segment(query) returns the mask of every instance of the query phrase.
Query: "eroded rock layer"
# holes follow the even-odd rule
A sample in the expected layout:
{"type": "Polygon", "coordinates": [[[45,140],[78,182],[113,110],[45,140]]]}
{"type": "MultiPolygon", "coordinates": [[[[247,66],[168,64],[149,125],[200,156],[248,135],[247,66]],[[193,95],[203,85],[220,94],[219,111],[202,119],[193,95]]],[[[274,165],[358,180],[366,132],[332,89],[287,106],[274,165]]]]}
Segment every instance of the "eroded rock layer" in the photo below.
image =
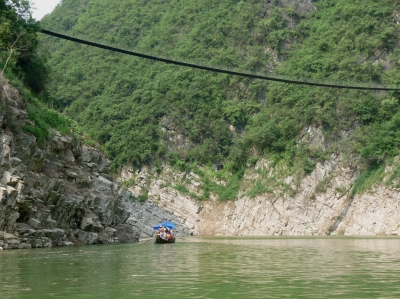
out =
{"type": "MultiPolygon", "coordinates": [[[[186,226],[186,232],[190,234],[208,236],[247,236],[290,235],[294,236],[309,235],[399,235],[400,219],[400,193],[398,189],[385,187],[384,181],[361,195],[350,196],[352,187],[360,172],[355,167],[343,162],[342,156],[334,156],[332,160],[317,164],[313,172],[301,180],[298,187],[292,176],[286,177],[283,181],[286,185],[298,188],[295,194],[274,190],[262,193],[252,198],[246,194],[246,181],[257,179],[258,174],[254,171],[249,170],[246,174],[237,201],[219,201],[211,193],[210,200],[202,201],[197,200],[189,194],[195,194],[202,188],[200,180],[192,173],[182,173],[167,166],[161,175],[150,175],[148,168],[136,173],[124,171],[122,177],[128,180],[135,178],[136,183],[130,189],[133,194],[140,194],[142,188],[148,188],[149,201],[143,203],[135,202],[135,210],[147,211],[135,220],[142,226],[152,221],[157,216],[156,207],[162,207],[168,211],[171,219],[186,226]],[[186,193],[179,192],[176,187],[184,181],[187,189],[186,193]]],[[[270,176],[274,175],[274,170],[267,161],[261,160],[255,165],[255,170],[263,168],[270,176]]],[[[385,172],[390,173],[389,166],[385,172]]]]}

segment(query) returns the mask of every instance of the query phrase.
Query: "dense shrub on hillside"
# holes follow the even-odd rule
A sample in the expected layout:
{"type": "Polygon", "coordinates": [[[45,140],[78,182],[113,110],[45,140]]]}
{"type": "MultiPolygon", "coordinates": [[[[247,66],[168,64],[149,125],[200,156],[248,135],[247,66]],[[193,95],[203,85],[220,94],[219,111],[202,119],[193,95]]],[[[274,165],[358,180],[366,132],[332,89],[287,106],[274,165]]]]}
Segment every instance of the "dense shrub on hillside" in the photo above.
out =
{"type": "MultiPolygon", "coordinates": [[[[297,145],[302,130],[310,125],[323,128],[329,150],[334,151],[344,145],[339,142],[343,132],[354,132],[351,141],[347,142],[346,150],[360,153],[370,165],[381,162],[386,156],[396,154],[398,149],[396,119],[399,108],[399,94],[395,92],[372,92],[290,85],[216,74],[143,60],[51,38],[44,38],[43,45],[51,51],[51,80],[47,87],[50,96],[49,101],[82,124],[94,138],[100,142],[116,168],[128,163],[139,165],[166,158],[204,164],[225,160],[230,169],[236,171],[261,155],[268,155],[276,160],[283,159],[309,174],[319,157],[297,145]],[[188,146],[168,150],[163,122],[170,124],[168,128],[190,140],[188,146]]],[[[195,62],[254,71],[273,72],[288,76],[348,82],[400,83],[399,58],[396,43],[400,36],[396,16],[400,8],[399,2],[394,0],[372,1],[321,0],[315,2],[316,9],[307,15],[298,13],[295,3],[284,5],[287,1],[262,2],[254,0],[164,1],[153,0],[89,1],[65,0],[42,22],[45,28],[154,54],[195,62]]]]}

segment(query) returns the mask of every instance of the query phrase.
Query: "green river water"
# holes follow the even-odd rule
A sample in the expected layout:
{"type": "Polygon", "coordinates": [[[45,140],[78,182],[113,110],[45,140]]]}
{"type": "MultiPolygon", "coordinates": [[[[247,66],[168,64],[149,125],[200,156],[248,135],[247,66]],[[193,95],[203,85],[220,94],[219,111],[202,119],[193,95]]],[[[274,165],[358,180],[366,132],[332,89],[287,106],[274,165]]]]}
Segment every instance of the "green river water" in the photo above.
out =
{"type": "Polygon", "coordinates": [[[25,299],[49,298],[241,298],[400,298],[400,238],[348,238],[344,237],[304,238],[219,238],[190,238],[178,239],[176,244],[154,244],[150,242],[140,244],[95,246],[5,251],[0,252],[0,299],[17,298],[25,299]]]}

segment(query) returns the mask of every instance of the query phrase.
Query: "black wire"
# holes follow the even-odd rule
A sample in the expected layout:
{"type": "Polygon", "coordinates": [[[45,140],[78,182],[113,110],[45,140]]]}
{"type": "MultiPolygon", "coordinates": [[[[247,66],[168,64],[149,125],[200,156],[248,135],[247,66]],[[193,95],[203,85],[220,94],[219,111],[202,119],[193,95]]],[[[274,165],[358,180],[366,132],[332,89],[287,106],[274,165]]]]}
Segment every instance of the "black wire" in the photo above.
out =
{"type": "Polygon", "coordinates": [[[183,62],[140,53],[121,49],[92,42],[49,31],[50,30],[41,29],[41,33],[78,43],[79,43],[99,48],[112,51],[152,60],[187,67],[209,71],[246,77],[265,80],[281,82],[286,83],[306,85],[315,86],[350,89],[369,90],[400,90],[400,87],[371,86],[344,85],[327,83],[315,82],[309,82],[298,80],[281,78],[269,76],[241,72],[204,66],[191,63],[183,62]]]}

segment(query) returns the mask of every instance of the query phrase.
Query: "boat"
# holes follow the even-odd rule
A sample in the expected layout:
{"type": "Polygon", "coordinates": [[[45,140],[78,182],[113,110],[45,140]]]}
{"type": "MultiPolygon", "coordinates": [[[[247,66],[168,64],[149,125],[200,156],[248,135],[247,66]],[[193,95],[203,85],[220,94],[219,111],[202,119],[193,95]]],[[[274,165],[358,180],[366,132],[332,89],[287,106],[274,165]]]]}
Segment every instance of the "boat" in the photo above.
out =
{"type": "Polygon", "coordinates": [[[157,225],[153,226],[153,228],[156,232],[156,234],[154,243],[156,244],[175,243],[176,238],[175,235],[175,226],[173,223],[169,222],[164,222],[157,225]]]}
{"type": "Polygon", "coordinates": [[[161,238],[161,237],[158,233],[157,235],[154,243],[157,244],[173,243],[175,243],[175,237],[172,237],[166,240],[161,238]]]}

